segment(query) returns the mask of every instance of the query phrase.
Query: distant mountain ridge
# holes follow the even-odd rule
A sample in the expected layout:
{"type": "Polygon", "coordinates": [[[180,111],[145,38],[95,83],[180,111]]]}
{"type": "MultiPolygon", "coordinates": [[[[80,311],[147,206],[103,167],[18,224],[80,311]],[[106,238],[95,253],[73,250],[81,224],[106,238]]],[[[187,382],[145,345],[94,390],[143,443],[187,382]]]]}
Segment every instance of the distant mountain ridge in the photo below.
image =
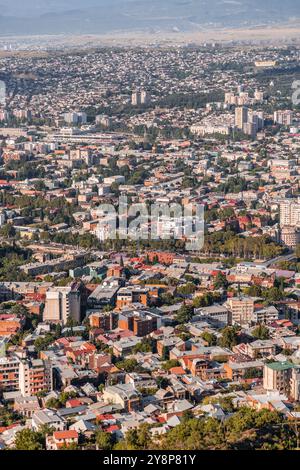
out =
{"type": "Polygon", "coordinates": [[[60,33],[73,34],[102,34],[117,31],[130,31],[141,30],[190,32],[212,27],[238,27],[285,22],[295,18],[300,18],[300,0],[154,0],[24,0],[0,0],[0,34],[56,34],[60,33]]]}

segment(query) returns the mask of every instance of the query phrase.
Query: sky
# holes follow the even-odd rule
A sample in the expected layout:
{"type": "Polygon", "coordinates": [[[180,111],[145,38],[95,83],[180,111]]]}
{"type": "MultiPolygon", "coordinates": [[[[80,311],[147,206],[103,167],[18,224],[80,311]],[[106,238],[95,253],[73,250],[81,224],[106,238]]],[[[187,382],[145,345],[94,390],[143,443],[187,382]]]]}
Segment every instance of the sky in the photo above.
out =
{"type": "MultiPolygon", "coordinates": [[[[24,16],[40,15],[49,12],[59,12],[68,10],[81,9],[92,7],[98,7],[108,3],[108,0],[0,0],[1,11],[0,12],[1,15],[24,16]]],[[[123,3],[130,3],[130,0],[123,0],[123,3]]]]}
{"type": "MultiPolygon", "coordinates": [[[[0,15],[27,16],[38,15],[50,12],[59,12],[69,10],[83,9],[84,10],[93,7],[102,7],[111,4],[118,4],[133,10],[137,4],[152,4],[151,0],[0,0],[0,15]]],[[[196,10],[200,12],[207,7],[217,5],[219,8],[230,7],[234,9],[246,5],[252,5],[254,10],[260,8],[264,10],[267,8],[272,9],[273,4],[275,9],[293,9],[300,8],[300,0],[208,0],[160,0],[161,10],[163,10],[171,12],[174,7],[176,9],[183,5],[187,12],[196,10]]]]}
{"type": "Polygon", "coordinates": [[[300,16],[300,0],[0,0],[0,34],[69,33],[103,33],[122,30],[133,31],[137,29],[172,30],[177,30],[182,32],[217,26],[226,27],[239,27],[272,23],[285,22],[300,16]]]}

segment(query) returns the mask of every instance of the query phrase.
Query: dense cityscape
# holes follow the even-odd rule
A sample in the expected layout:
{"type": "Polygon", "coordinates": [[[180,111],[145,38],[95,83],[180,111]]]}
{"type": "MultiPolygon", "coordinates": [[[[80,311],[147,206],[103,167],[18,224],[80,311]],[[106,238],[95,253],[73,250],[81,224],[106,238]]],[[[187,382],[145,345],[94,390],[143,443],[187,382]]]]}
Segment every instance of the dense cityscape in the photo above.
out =
{"type": "Polygon", "coordinates": [[[6,51],[0,55],[0,175],[0,450],[294,450],[300,447],[300,48],[296,45],[268,46],[208,43],[197,46],[67,48],[56,51],[6,51]],[[195,207],[202,208],[204,218],[196,235],[189,237],[182,216],[167,208],[191,206],[190,222],[196,225],[195,207]],[[126,227],[118,206],[125,198],[128,205],[126,227]],[[202,243],[189,248],[188,241],[198,241],[202,235],[202,243]],[[139,216],[146,206],[150,215],[139,216]]]}

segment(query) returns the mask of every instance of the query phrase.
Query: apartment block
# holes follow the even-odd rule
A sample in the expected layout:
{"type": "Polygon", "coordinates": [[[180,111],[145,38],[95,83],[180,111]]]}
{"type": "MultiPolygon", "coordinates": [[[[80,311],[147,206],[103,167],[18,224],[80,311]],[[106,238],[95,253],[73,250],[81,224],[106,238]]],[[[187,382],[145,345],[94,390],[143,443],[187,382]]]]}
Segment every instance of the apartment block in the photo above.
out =
{"type": "Polygon", "coordinates": [[[290,383],[292,375],[292,372],[295,367],[293,363],[287,362],[275,362],[271,363],[265,364],[264,368],[263,385],[264,389],[268,391],[272,391],[276,390],[285,394],[290,395],[290,383]]]}
{"type": "Polygon", "coordinates": [[[289,226],[290,227],[294,227],[300,225],[300,203],[297,199],[293,199],[289,200],[287,199],[280,204],[280,223],[281,227],[289,226]]]}
{"type": "Polygon", "coordinates": [[[230,311],[231,323],[233,324],[237,323],[238,324],[243,324],[251,322],[253,318],[254,308],[254,302],[253,298],[241,297],[236,297],[227,300],[227,305],[230,311]]]}
{"type": "Polygon", "coordinates": [[[45,307],[43,315],[43,320],[47,322],[59,323],[66,324],[69,319],[71,319],[75,322],[80,322],[80,317],[81,297],[79,288],[77,283],[73,285],[68,287],[54,287],[48,290],[46,294],[46,298],[45,307]]]}
{"type": "Polygon", "coordinates": [[[24,360],[20,362],[19,373],[19,388],[21,392],[22,396],[33,396],[41,392],[49,392],[53,390],[53,375],[52,368],[51,364],[47,361],[37,359],[35,360],[24,360]]]}
{"type": "Polygon", "coordinates": [[[118,327],[122,329],[133,331],[136,336],[141,337],[145,336],[149,334],[157,329],[161,326],[161,320],[160,316],[147,311],[131,311],[129,312],[125,312],[119,315],[118,327]]]}
{"type": "Polygon", "coordinates": [[[139,286],[131,287],[133,286],[129,286],[120,289],[117,294],[117,302],[116,306],[120,309],[134,303],[140,303],[147,307],[148,304],[148,293],[147,289],[143,289],[139,286]]]}
{"type": "Polygon", "coordinates": [[[19,391],[19,364],[20,362],[18,358],[8,357],[2,357],[0,360],[0,390],[4,392],[19,391]]]}

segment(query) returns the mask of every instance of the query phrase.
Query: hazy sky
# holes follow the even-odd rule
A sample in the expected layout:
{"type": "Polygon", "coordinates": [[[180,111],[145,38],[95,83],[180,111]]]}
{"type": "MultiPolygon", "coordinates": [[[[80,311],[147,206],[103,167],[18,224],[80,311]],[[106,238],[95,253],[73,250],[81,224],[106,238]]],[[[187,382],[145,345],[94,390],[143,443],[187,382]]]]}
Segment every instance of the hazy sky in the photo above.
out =
{"type": "Polygon", "coordinates": [[[80,8],[81,9],[106,5],[110,3],[117,3],[130,4],[133,0],[0,0],[1,11],[0,14],[18,15],[23,14],[31,15],[34,13],[39,14],[47,12],[55,12],[76,9],[80,8]]]}
{"type": "Polygon", "coordinates": [[[0,35],[11,34],[59,33],[99,33],[118,30],[130,30],[141,29],[191,31],[199,29],[203,24],[206,28],[212,26],[243,26],[251,24],[258,25],[269,23],[285,22],[292,18],[300,18],[300,0],[0,0],[0,35]]]}
{"type": "Polygon", "coordinates": [[[82,8],[92,6],[99,6],[106,0],[0,0],[1,11],[0,14],[5,15],[12,15],[17,16],[27,14],[25,15],[39,14],[47,12],[55,11],[59,11],[77,8],[82,8]]]}
{"type": "MultiPolygon", "coordinates": [[[[27,16],[38,15],[50,12],[59,12],[68,10],[83,9],[87,9],[93,7],[99,7],[111,5],[121,5],[126,8],[126,6],[130,9],[141,3],[146,4],[148,9],[152,6],[153,0],[0,0],[0,15],[27,16]]],[[[184,7],[187,13],[192,12],[196,9],[199,11],[206,8],[217,5],[219,9],[228,7],[233,9],[246,7],[255,10],[276,9],[285,10],[293,9],[294,14],[298,8],[300,13],[300,0],[160,0],[160,9],[165,11],[171,13],[173,8],[184,7]]]]}

